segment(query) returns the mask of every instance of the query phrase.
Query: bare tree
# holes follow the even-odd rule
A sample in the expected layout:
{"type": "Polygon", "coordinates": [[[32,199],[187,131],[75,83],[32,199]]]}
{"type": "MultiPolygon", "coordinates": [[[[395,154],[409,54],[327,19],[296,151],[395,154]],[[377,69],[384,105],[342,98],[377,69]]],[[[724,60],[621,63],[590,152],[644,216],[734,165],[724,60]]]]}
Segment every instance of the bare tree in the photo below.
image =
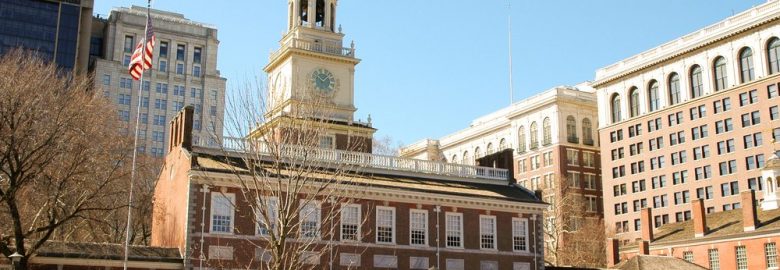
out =
{"type": "Polygon", "coordinates": [[[588,214],[587,203],[578,184],[574,186],[567,177],[562,177],[557,183],[561,188],[547,187],[543,192],[544,200],[551,205],[545,213],[544,227],[545,249],[545,264],[557,266],[571,265],[581,267],[602,267],[605,263],[603,256],[605,239],[603,233],[603,220],[593,214],[588,214]]]}
{"type": "Polygon", "coordinates": [[[119,132],[119,126],[111,106],[103,99],[94,97],[91,92],[91,79],[81,77],[71,77],[58,71],[54,64],[49,64],[31,54],[16,50],[0,58],[0,153],[0,221],[0,253],[8,257],[14,251],[25,256],[20,262],[21,269],[28,269],[28,259],[50,239],[56,239],[56,230],[79,221],[97,211],[111,211],[124,206],[115,202],[118,192],[109,187],[116,184],[124,184],[118,180],[127,173],[121,167],[131,150],[119,132]]]}
{"type": "Polygon", "coordinates": [[[398,156],[400,150],[402,146],[401,142],[393,140],[393,138],[388,135],[386,135],[380,138],[374,138],[372,145],[372,151],[374,154],[390,156],[398,156]]]}
{"type": "Polygon", "coordinates": [[[358,193],[368,185],[368,181],[356,172],[361,163],[371,162],[367,154],[359,154],[350,150],[365,150],[370,140],[364,133],[362,137],[350,137],[348,144],[340,146],[341,150],[335,150],[337,141],[328,132],[334,121],[333,105],[327,97],[320,96],[309,89],[304,91],[310,94],[302,98],[288,102],[266,102],[267,98],[255,93],[265,93],[262,88],[249,85],[241,91],[243,95],[227,99],[225,129],[233,137],[242,137],[240,141],[225,141],[232,149],[223,149],[228,157],[228,150],[236,150],[242,155],[237,159],[226,159],[234,165],[233,172],[242,191],[243,201],[250,205],[254,213],[259,235],[264,236],[260,242],[252,242],[264,251],[260,264],[263,269],[320,269],[322,264],[313,265],[312,260],[327,257],[329,264],[338,263],[335,257],[339,248],[335,243],[342,240],[354,240],[350,249],[352,253],[361,253],[366,249],[360,244],[370,232],[362,228],[371,210],[358,193]],[[269,109],[270,104],[282,104],[269,109]],[[345,219],[349,221],[346,225],[340,226],[345,219]],[[355,209],[351,205],[362,205],[355,209]]]}

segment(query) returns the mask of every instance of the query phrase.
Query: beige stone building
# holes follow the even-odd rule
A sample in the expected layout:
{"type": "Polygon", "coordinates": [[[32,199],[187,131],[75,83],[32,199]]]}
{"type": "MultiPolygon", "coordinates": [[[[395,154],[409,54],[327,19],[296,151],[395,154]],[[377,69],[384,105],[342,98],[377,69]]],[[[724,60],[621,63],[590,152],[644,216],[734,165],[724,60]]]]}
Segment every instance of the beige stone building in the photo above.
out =
{"type": "Polygon", "coordinates": [[[99,56],[93,63],[95,83],[105,97],[116,103],[120,119],[127,123],[127,134],[132,135],[134,129],[139,100],[141,108],[138,151],[157,157],[163,157],[170,134],[166,134],[168,122],[186,105],[192,105],[195,109],[193,132],[194,143],[201,145],[216,145],[222,140],[226,79],[222,77],[217,69],[218,40],[216,27],[190,20],[180,14],[156,10],[150,11],[156,42],[153,59],[153,67],[144,74],[142,95],[138,97],[139,81],[133,81],[128,72],[128,65],[135,46],[143,38],[146,20],[146,8],[133,6],[129,8],[116,8],[112,10],[107,20],[97,19],[94,23],[99,29],[93,29],[93,36],[101,36],[103,49],[95,53],[99,56]]]}
{"type": "Polygon", "coordinates": [[[741,207],[739,192],[753,189],[761,196],[760,169],[771,154],[779,148],[777,142],[780,137],[780,120],[778,90],[780,65],[780,1],[770,1],[714,24],[598,70],[593,85],[598,95],[600,132],[604,180],[604,202],[607,230],[626,243],[639,237],[642,230],[640,211],[644,208],[653,207],[652,223],[654,228],[670,223],[691,220],[692,214],[689,205],[694,199],[703,199],[707,214],[741,207]]]}
{"type": "Polygon", "coordinates": [[[557,250],[566,250],[564,231],[576,232],[586,220],[596,224],[601,219],[603,211],[601,207],[601,172],[599,164],[599,144],[597,138],[597,119],[596,94],[587,82],[573,87],[569,86],[556,87],[515,103],[510,106],[474,120],[469,127],[438,139],[427,139],[405,147],[401,151],[401,156],[419,159],[434,160],[473,166],[477,165],[509,169],[515,181],[521,186],[531,191],[540,191],[545,202],[552,204],[545,215],[546,250],[548,262],[555,264],[567,263],[565,258],[554,258],[557,250]]]}

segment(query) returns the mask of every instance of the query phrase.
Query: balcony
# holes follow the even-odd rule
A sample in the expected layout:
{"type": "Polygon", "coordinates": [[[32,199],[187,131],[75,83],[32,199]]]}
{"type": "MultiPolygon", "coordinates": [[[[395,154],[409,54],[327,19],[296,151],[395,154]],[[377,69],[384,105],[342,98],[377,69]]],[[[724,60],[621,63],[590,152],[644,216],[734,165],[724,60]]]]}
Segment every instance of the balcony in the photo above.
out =
{"type": "Polygon", "coordinates": [[[342,57],[355,58],[355,49],[354,44],[350,47],[343,47],[330,45],[319,42],[312,41],[299,39],[295,38],[292,38],[283,43],[280,49],[270,55],[270,59],[274,59],[287,50],[292,49],[296,49],[308,51],[315,52],[323,53],[342,57]]]}
{"type": "MultiPolygon", "coordinates": [[[[382,169],[429,174],[443,175],[459,177],[502,181],[497,183],[505,183],[509,178],[508,170],[495,168],[474,166],[397,157],[330,149],[306,147],[293,145],[281,146],[281,156],[295,158],[305,158],[313,162],[324,162],[350,166],[382,169]]],[[[249,144],[247,140],[240,138],[225,137],[222,144],[222,148],[227,151],[263,153],[271,154],[271,149],[267,143],[260,142],[249,144]]],[[[214,146],[207,146],[202,147],[215,148],[214,146]]]]}
{"type": "Polygon", "coordinates": [[[571,143],[575,143],[575,144],[579,143],[579,138],[575,136],[568,136],[567,139],[568,142],[571,143]]]}

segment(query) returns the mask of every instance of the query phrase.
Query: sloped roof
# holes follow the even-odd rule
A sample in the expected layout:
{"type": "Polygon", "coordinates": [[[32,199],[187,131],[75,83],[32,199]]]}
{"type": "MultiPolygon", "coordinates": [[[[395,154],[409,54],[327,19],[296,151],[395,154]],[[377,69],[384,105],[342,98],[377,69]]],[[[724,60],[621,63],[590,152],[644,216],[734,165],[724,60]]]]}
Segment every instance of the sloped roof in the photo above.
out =
{"type": "MultiPolygon", "coordinates": [[[[545,204],[531,192],[525,189],[507,182],[503,184],[485,184],[476,182],[460,181],[454,181],[443,176],[430,175],[422,176],[412,176],[402,173],[395,174],[389,173],[371,173],[348,171],[339,173],[339,177],[343,177],[344,181],[359,186],[367,186],[401,190],[451,195],[456,195],[509,201],[545,204]]],[[[198,152],[195,148],[193,170],[228,173],[246,173],[250,171],[244,161],[239,158],[216,155],[203,152],[198,152]]],[[[332,171],[324,169],[310,171],[309,177],[314,178],[327,179],[333,177],[332,171]]],[[[288,176],[297,172],[290,170],[282,170],[280,174],[288,176]]],[[[266,167],[257,169],[270,169],[266,167]]],[[[270,175],[270,171],[264,172],[270,175]]]]}
{"type": "Polygon", "coordinates": [[[675,257],[667,256],[637,255],[626,261],[620,263],[613,267],[614,269],[627,270],[703,270],[708,269],[675,257]]]}

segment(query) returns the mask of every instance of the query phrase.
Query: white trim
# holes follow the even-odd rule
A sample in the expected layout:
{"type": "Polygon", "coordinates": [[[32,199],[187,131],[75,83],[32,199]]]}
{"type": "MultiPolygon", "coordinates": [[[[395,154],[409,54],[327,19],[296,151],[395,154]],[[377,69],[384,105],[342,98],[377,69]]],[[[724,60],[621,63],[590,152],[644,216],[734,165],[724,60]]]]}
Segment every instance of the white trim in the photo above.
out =
{"type": "Polygon", "coordinates": [[[396,211],[395,207],[377,206],[376,205],[375,226],[375,244],[393,245],[397,244],[396,243],[396,211]],[[391,221],[391,242],[379,242],[379,210],[387,210],[391,211],[392,216],[391,221]]]}
{"type": "Polygon", "coordinates": [[[409,212],[409,245],[412,246],[428,246],[429,244],[429,231],[428,233],[429,225],[429,220],[428,211],[423,209],[410,209],[409,212]],[[424,230],[423,228],[424,236],[424,244],[413,244],[412,237],[412,225],[411,225],[413,220],[412,215],[415,213],[423,214],[424,230]]]}
{"type": "Polygon", "coordinates": [[[483,250],[496,250],[497,248],[497,221],[496,216],[488,215],[480,215],[479,218],[479,248],[483,250]],[[483,248],[482,245],[482,236],[484,233],[485,228],[483,228],[482,223],[482,219],[488,219],[492,220],[492,235],[493,237],[492,248],[483,248]]]}
{"type": "MultiPolygon", "coordinates": [[[[260,213],[256,208],[255,213],[255,236],[267,237],[269,235],[268,230],[273,231],[278,222],[278,217],[276,217],[271,220],[272,224],[271,228],[266,228],[267,231],[266,234],[260,233],[259,230],[262,222],[260,218],[260,213]]],[[[276,212],[278,211],[279,203],[278,197],[272,196],[268,196],[264,198],[267,200],[266,204],[270,206],[272,201],[276,209],[266,209],[266,213],[276,212]]],[[[259,203],[254,207],[260,207],[259,203]]],[[[262,198],[258,198],[258,200],[260,199],[262,198]]]]}
{"type": "Polygon", "coordinates": [[[340,213],[339,224],[339,236],[340,241],[349,242],[361,242],[362,238],[361,230],[362,224],[362,208],[360,204],[342,204],[339,213],[340,213]],[[343,229],[344,223],[343,213],[345,208],[357,208],[357,217],[356,224],[346,224],[349,225],[357,225],[356,235],[355,236],[357,240],[344,239],[343,229]]]}
{"type": "Polygon", "coordinates": [[[446,248],[450,248],[463,249],[464,247],[464,238],[463,217],[463,213],[451,212],[446,212],[445,215],[445,240],[444,238],[445,246],[446,248]],[[447,240],[447,234],[449,233],[449,229],[447,225],[449,217],[458,217],[459,221],[459,235],[460,239],[459,242],[459,246],[450,246],[447,240]]]}
{"type": "Polygon", "coordinates": [[[229,193],[215,192],[211,192],[210,210],[209,215],[210,219],[209,226],[209,233],[214,234],[225,234],[229,235],[234,233],[235,219],[235,194],[229,193]],[[226,198],[230,201],[230,207],[232,210],[230,216],[229,232],[213,231],[214,227],[213,220],[214,222],[215,202],[215,197],[220,196],[226,198]]]}

